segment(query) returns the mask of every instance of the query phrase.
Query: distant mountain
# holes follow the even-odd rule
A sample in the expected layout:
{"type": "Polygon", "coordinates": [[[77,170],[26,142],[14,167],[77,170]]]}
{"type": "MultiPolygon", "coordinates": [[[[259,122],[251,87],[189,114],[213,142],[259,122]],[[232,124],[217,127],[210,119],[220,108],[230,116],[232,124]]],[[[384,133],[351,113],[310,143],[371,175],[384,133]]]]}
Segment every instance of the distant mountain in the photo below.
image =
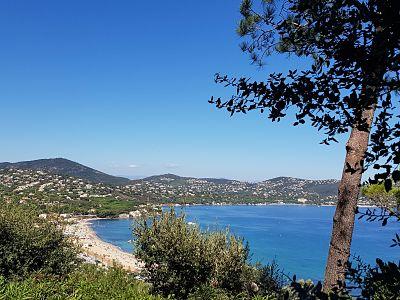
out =
{"type": "Polygon", "coordinates": [[[305,199],[313,201],[319,200],[332,201],[336,200],[339,181],[335,179],[321,180],[314,180],[289,177],[278,177],[255,183],[245,182],[227,179],[183,177],[173,174],[163,174],[132,181],[131,184],[138,186],[142,186],[152,190],[160,189],[161,190],[179,191],[178,194],[184,191],[191,191],[187,193],[201,194],[204,197],[213,197],[210,195],[219,195],[226,198],[231,197],[235,197],[244,199],[248,198],[279,199],[296,201],[299,199],[305,199]]]}
{"type": "Polygon", "coordinates": [[[218,178],[202,178],[188,177],[184,177],[173,174],[167,173],[169,174],[156,175],[148,177],[142,179],[134,180],[134,182],[143,182],[162,183],[166,183],[178,185],[188,184],[192,184],[194,180],[195,181],[201,181],[209,183],[220,184],[232,184],[239,181],[232,180],[228,179],[218,178]]]}
{"type": "Polygon", "coordinates": [[[183,197],[183,195],[194,197],[199,194],[202,198],[219,196],[223,198],[235,197],[244,199],[248,198],[267,199],[289,199],[296,200],[301,198],[304,199],[332,201],[336,199],[339,181],[334,179],[326,180],[313,180],[288,177],[278,177],[255,183],[243,182],[235,180],[216,178],[204,178],[184,177],[173,174],[165,174],[152,176],[140,179],[132,180],[124,177],[112,176],[64,158],[57,158],[53,159],[43,159],[13,163],[5,162],[0,164],[0,169],[17,169],[38,170],[45,171],[50,173],[76,177],[94,183],[100,183],[112,185],[128,186],[137,186],[132,189],[140,189],[140,193],[147,194],[150,192],[160,191],[157,197],[164,198],[168,196],[177,195],[177,197],[183,197]]]}
{"type": "Polygon", "coordinates": [[[121,185],[126,184],[130,182],[130,180],[126,178],[109,175],[94,169],[72,161],[67,159],[61,158],[56,158],[52,159],[43,159],[28,161],[18,162],[14,163],[6,162],[0,163],[0,169],[21,169],[38,170],[45,171],[51,173],[60,175],[71,176],[79,178],[95,183],[102,183],[116,185],[121,185]]]}
{"type": "Polygon", "coordinates": [[[143,178],[144,179],[139,179],[139,181],[156,182],[168,181],[179,180],[184,180],[189,178],[187,177],[183,177],[173,174],[169,173],[167,174],[155,175],[143,178]]]}
{"type": "Polygon", "coordinates": [[[322,180],[313,180],[288,177],[278,177],[255,183],[243,182],[235,180],[210,178],[203,178],[183,177],[173,174],[163,174],[132,181],[131,183],[141,184],[146,183],[151,185],[178,188],[198,188],[202,185],[202,191],[216,190],[216,194],[238,193],[242,195],[252,195],[255,197],[263,197],[276,199],[283,198],[281,199],[290,198],[295,199],[299,198],[316,199],[336,199],[339,181],[334,179],[322,180]],[[209,186],[215,186],[212,188],[209,186]]]}

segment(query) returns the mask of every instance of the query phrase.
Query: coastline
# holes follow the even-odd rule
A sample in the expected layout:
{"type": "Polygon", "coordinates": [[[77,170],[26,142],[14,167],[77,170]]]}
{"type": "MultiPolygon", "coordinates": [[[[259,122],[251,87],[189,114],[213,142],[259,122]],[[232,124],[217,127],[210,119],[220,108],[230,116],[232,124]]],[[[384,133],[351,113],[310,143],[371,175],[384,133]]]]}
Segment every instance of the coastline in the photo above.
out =
{"type": "MultiPolygon", "coordinates": [[[[238,203],[222,202],[219,202],[215,203],[172,203],[160,204],[159,206],[163,208],[166,207],[174,207],[197,206],[305,206],[326,207],[336,207],[336,204],[326,204],[304,203],[293,203],[275,202],[271,202],[249,203],[238,203]]],[[[379,208],[379,206],[375,205],[361,204],[357,207],[364,208],[379,208]]]]}
{"type": "MultiPolygon", "coordinates": [[[[132,273],[138,273],[143,270],[144,264],[137,259],[133,254],[129,253],[114,245],[101,239],[91,227],[91,221],[98,220],[104,220],[109,218],[101,218],[96,217],[92,218],[71,218],[65,228],[65,234],[74,238],[75,242],[81,247],[82,252],[79,256],[87,262],[95,264],[100,264],[106,267],[111,267],[115,265],[122,267],[125,270],[132,273]]],[[[160,205],[160,207],[174,207],[197,206],[316,206],[320,207],[335,206],[335,205],[324,204],[320,205],[312,204],[285,203],[242,204],[222,203],[206,204],[168,204],[160,205]]],[[[376,206],[363,205],[359,205],[359,207],[368,208],[376,208],[376,206]]],[[[114,218],[117,219],[127,219],[124,217],[114,218]]]]}
{"type": "Polygon", "coordinates": [[[101,264],[106,267],[119,266],[125,270],[132,273],[139,273],[143,268],[143,264],[132,254],[124,251],[116,246],[101,240],[90,226],[91,221],[100,219],[102,218],[92,218],[90,219],[73,219],[71,223],[66,226],[65,230],[65,234],[74,238],[77,244],[81,247],[82,251],[81,257],[87,262],[97,264],[101,264]]]}

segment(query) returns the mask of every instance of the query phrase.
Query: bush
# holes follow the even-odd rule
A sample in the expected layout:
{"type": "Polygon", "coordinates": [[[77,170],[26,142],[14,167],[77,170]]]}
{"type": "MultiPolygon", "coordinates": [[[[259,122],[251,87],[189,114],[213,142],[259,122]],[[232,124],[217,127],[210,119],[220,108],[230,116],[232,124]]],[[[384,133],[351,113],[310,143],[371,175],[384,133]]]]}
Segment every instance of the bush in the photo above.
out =
{"type": "Polygon", "coordinates": [[[202,285],[189,295],[188,300],[230,300],[230,298],[226,292],[224,290],[215,288],[209,285],[202,285]]]}
{"type": "Polygon", "coordinates": [[[77,251],[70,240],[65,237],[61,229],[55,224],[40,218],[36,213],[14,205],[3,205],[0,209],[0,274],[6,278],[15,277],[26,277],[33,273],[38,273],[58,275],[62,275],[66,274],[76,267],[78,262],[77,257],[77,251]]]}
{"type": "Polygon", "coordinates": [[[384,262],[378,258],[376,261],[377,265],[373,269],[370,265],[366,265],[359,259],[358,259],[355,266],[349,265],[348,270],[346,275],[352,290],[359,292],[359,299],[374,299],[378,300],[393,299],[400,299],[400,263],[384,262]]]}
{"type": "Polygon", "coordinates": [[[258,277],[258,284],[259,290],[258,294],[266,296],[271,295],[275,295],[281,292],[283,286],[287,283],[287,279],[285,278],[283,274],[278,267],[277,263],[273,260],[272,263],[265,266],[257,265],[258,277]]]}
{"type": "Polygon", "coordinates": [[[149,289],[148,285],[135,279],[132,274],[131,276],[125,271],[119,268],[112,268],[108,270],[100,269],[91,265],[79,270],[71,275],[66,282],[64,290],[68,291],[68,295],[78,295],[80,299],[97,299],[101,300],[106,299],[128,299],[149,300],[162,299],[158,296],[153,296],[149,294],[149,289]]]}
{"type": "Polygon", "coordinates": [[[211,286],[206,285],[198,288],[194,293],[190,294],[188,300],[244,300],[248,299],[255,300],[278,300],[277,295],[268,295],[264,296],[260,295],[256,295],[252,296],[245,292],[236,295],[232,295],[225,291],[221,289],[211,287],[211,286]]]}
{"type": "Polygon", "coordinates": [[[196,293],[204,294],[206,290],[212,294],[222,292],[232,296],[244,294],[249,296],[258,292],[259,288],[256,283],[260,277],[261,271],[248,263],[249,251],[248,246],[244,244],[243,240],[232,235],[227,231],[219,231],[215,232],[201,231],[199,227],[187,224],[184,214],[178,216],[171,210],[149,220],[144,218],[136,222],[133,231],[135,239],[135,255],[146,264],[144,275],[152,285],[154,292],[160,293],[166,296],[170,295],[180,299],[187,299],[188,295],[192,293],[192,297],[198,297],[196,293]]]}
{"type": "Polygon", "coordinates": [[[328,294],[322,291],[322,286],[321,281],[315,284],[310,280],[299,280],[297,281],[293,280],[290,285],[283,288],[279,294],[279,299],[298,300],[351,300],[352,298],[348,295],[346,291],[339,291],[331,292],[328,294]]]}
{"type": "Polygon", "coordinates": [[[111,299],[159,300],[163,298],[150,295],[148,285],[142,282],[136,280],[121,269],[115,268],[111,268],[110,270],[100,269],[92,265],[84,265],[60,280],[59,278],[49,277],[38,278],[33,276],[22,281],[5,282],[4,278],[0,278],[0,299],[4,300],[45,299],[51,300],[62,299],[98,300],[111,299]]]}

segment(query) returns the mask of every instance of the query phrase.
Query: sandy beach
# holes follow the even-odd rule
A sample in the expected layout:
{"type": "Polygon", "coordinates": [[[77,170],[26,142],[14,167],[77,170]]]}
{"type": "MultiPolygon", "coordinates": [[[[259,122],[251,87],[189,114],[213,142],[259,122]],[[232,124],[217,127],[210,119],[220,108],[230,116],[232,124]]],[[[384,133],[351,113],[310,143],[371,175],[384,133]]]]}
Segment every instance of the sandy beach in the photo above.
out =
{"type": "Polygon", "coordinates": [[[76,238],[76,242],[82,247],[83,254],[83,258],[88,261],[94,263],[100,263],[107,267],[118,265],[129,272],[138,273],[143,268],[143,264],[132,254],[123,251],[119,248],[100,239],[92,229],[90,223],[93,219],[78,219],[66,226],[65,233],[76,238]]]}

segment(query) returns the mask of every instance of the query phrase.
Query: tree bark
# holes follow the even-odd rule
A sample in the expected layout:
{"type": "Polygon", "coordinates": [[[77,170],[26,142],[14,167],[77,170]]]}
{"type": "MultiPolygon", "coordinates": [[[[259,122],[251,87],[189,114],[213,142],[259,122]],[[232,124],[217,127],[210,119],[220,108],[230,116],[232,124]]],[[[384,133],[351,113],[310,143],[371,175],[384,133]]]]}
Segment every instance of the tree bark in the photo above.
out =
{"type": "MultiPolygon", "coordinates": [[[[348,141],[346,145],[346,156],[341,179],[338,190],[338,200],[333,221],[333,226],[328,257],[326,267],[323,289],[326,293],[345,281],[346,264],[349,258],[355,217],[363,170],[362,165],[368,147],[370,131],[360,131],[356,126],[352,130],[348,141]],[[347,170],[349,165],[356,171],[350,172],[347,170]]],[[[373,120],[375,108],[365,110],[362,114],[363,119],[370,130],[373,120]]]]}

